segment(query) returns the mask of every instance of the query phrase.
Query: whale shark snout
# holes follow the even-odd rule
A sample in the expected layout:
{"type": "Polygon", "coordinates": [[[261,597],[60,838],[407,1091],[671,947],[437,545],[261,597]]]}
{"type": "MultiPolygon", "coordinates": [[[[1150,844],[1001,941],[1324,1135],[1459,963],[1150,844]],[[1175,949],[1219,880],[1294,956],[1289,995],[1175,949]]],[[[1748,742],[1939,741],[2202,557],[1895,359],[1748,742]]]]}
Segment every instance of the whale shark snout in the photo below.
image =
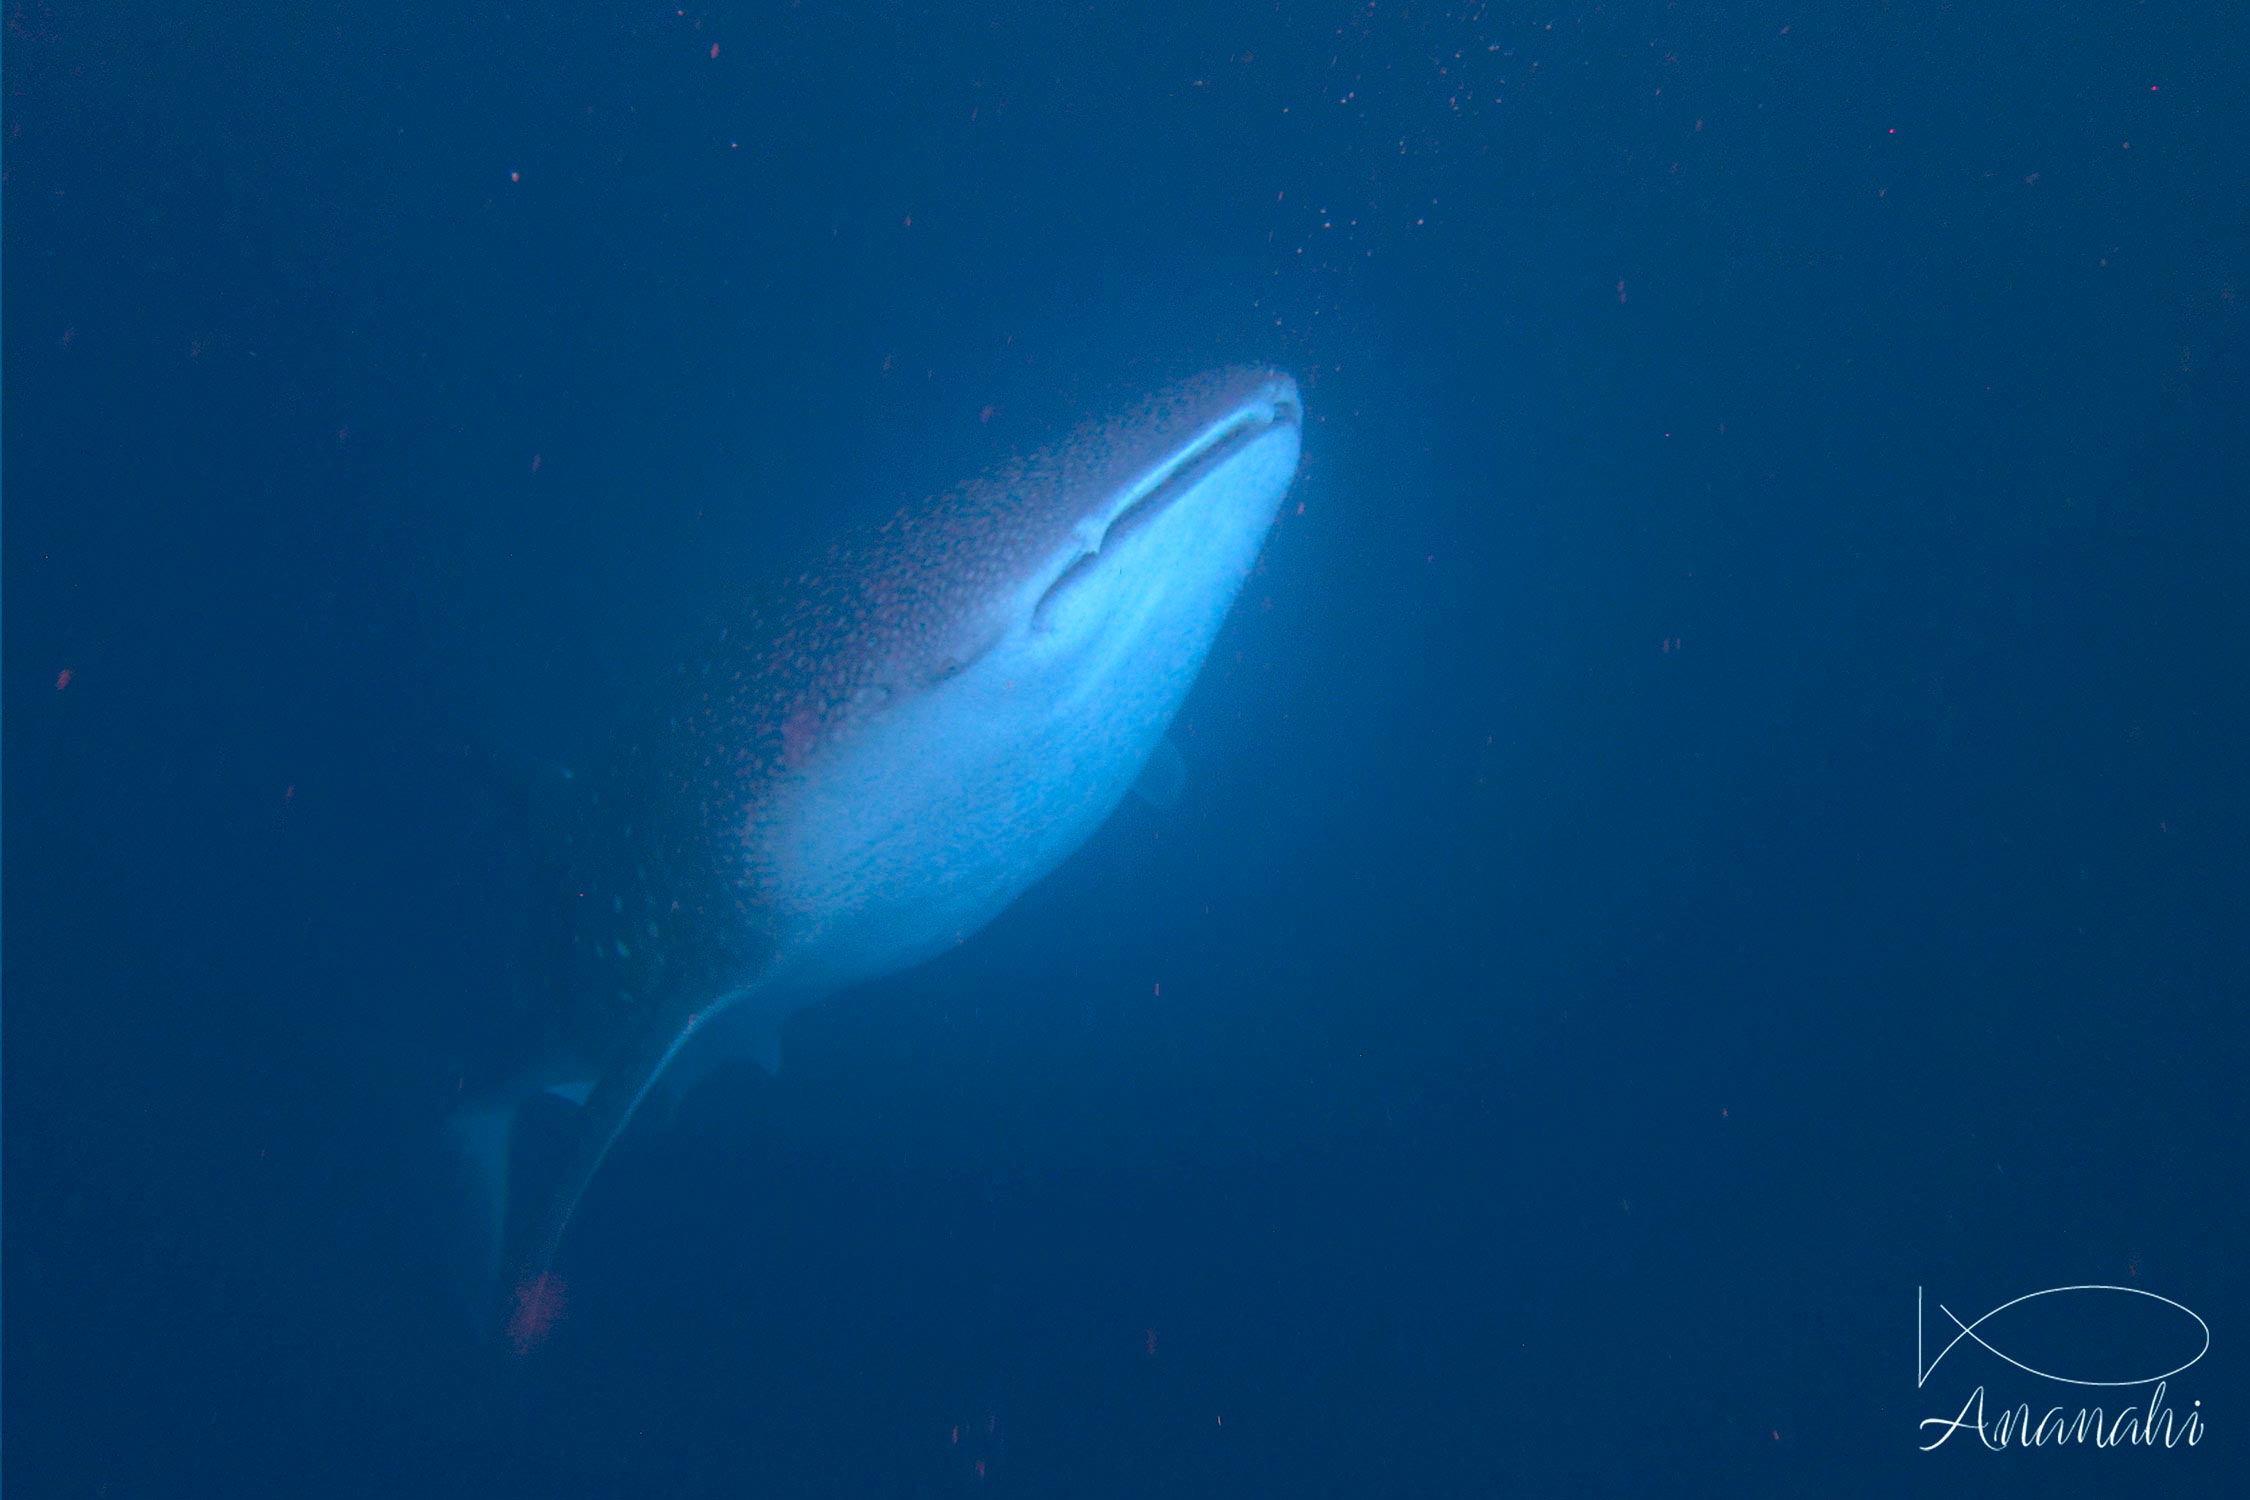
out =
{"type": "Polygon", "coordinates": [[[1034,630],[1053,630],[1064,600],[1104,571],[1127,566],[1190,566],[1178,555],[1138,560],[1123,544],[1166,519],[1180,501],[1226,496],[1233,504],[1207,504],[1182,519],[1170,545],[1174,553],[1207,551],[1215,530],[1250,528],[1262,534],[1280,494],[1272,482],[1271,464],[1259,466],[1252,450],[1262,443],[1293,473],[1302,419],[1301,403],[1293,378],[1269,371],[1252,380],[1220,417],[1191,428],[1145,475],[1109,496],[1106,508],[1091,512],[1073,535],[1079,549],[1066,558],[1030,610],[1034,630]],[[1248,460],[1247,471],[1229,475],[1248,460]]]}

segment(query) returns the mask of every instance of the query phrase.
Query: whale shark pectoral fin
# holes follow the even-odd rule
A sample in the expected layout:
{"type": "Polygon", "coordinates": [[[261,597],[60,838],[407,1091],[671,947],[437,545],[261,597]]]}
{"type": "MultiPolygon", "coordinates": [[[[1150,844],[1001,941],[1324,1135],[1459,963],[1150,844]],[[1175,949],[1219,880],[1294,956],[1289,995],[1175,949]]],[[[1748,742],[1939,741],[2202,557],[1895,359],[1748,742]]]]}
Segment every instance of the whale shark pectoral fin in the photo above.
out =
{"type": "Polygon", "coordinates": [[[1133,793],[1158,811],[1167,811],[1177,802],[1185,787],[1187,773],[1184,758],[1174,739],[1167,734],[1150,754],[1132,788],[1133,793]]]}
{"type": "Polygon", "coordinates": [[[480,1332],[491,1334],[495,1323],[518,1355],[526,1354],[546,1337],[562,1308],[562,1285],[555,1268],[562,1241],[579,1203],[611,1151],[676,1058],[701,1031],[740,998],[739,991],[695,1007],[647,1017],[595,1083],[531,1084],[487,1097],[454,1113],[446,1131],[458,1178],[456,1192],[475,1269],[472,1291],[480,1332]],[[544,1131],[519,1128],[522,1115],[554,1115],[555,1107],[526,1110],[526,1105],[549,1096],[579,1104],[568,1121],[544,1131]],[[535,1148],[543,1135],[554,1148],[542,1153],[535,1148]]]}
{"type": "Polygon", "coordinates": [[[736,996],[729,995],[698,1007],[660,1017],[654,1016],[637,1032],[588,1095],[580,1116],[575,1140],[560,1176],[543,1196],[513,1267],[507,1337],[519,1357],[543,1341],[561,1310],[561,1285],[555,1270],[563,1239],[579,1204],[608,1155],[672,1063],[688,1045],[736,996]]]}
{"type": "Polygon", "coordinates": [[[454,1180],[449,1185],[459,1227],[459,1274],[472,1320],[479,1334],[489,1336],[497,1268],[504,1254],[507,1240],[509,1185],[517,1101],[510,1095],[498,1095],[470,1103],[455,1111],[444,1123],[444,1152],[454,1180]]]}
{"type": "Polygon", "coordinates": [[[782,1060],[782,1027],[791,1012],[788,1008],[769,1005],[745,1005],[737,1008],[731,1023],[730,1050],[734,1056],[745,1058],[757,1064],[769,1078],[779,1073],[782,1060]]]}
{"type": "Polygon", "coordinates": [[[661,1086],[664,1097],[662,1119],[667,1128],[677,1121],[686,1102],[705,1082],[745,1060],[753,1063],[769,1078],[778,1073],[782,1056],[782,1028],[790,1010],[754,1002],[727,1005],[721,1018],[706,1031],[695,1047],[685,1050],[665,1072],[661,1086]]]}

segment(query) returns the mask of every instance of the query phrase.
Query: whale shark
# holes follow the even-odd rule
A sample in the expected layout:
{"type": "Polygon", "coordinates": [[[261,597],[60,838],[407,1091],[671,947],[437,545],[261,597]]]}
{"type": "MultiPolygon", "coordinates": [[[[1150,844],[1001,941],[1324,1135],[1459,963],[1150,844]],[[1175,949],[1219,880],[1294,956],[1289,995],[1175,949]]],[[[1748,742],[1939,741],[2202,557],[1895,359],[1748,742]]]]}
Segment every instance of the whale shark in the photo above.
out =
{"type": "Polygon", "coordinates": [[[554,1271],[567,1228],[606,1157],[660,1084],[674,1090],[711,1062],[745,1057],[778,1068],[783,1022],[828,994],[922,963],[965,941],[1083,844],[1139,782],[1171,791],[1180,772],[1166,733],[1253,566],[1299,466],[1304,408],[1296,381],[1274,368],[1225,368],[1180,382],[845,538],[726,626],[712,649],[676,674],[666,704],[583,790],[559,845],[561,980],[544,1011],[540,1066],[456,1114],[451,1134],[467,1173],[488,1312],[502,1316],[521,1350],[543,1332],[559,1284],[554,1271]],[[513,1163],[518,1108],[544,1092],[576,1103],[558,1167],[530,1185],[513,1163]]]}

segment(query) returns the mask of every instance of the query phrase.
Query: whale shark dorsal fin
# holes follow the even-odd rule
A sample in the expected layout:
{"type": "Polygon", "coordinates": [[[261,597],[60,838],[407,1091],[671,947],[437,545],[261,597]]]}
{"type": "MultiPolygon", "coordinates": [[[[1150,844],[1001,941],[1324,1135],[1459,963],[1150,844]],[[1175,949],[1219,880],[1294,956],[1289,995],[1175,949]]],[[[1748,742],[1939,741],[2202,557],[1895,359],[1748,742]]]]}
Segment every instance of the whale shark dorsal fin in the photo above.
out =
{"type": "Polygon", "coordinates": [[[1167,734],[1150,754],[1132,788],[1133,793],[1157,811],[1167,811],[1176,804],[1185,787],[1187,774],[1184,758],[1175,740],[1167,734]]]}

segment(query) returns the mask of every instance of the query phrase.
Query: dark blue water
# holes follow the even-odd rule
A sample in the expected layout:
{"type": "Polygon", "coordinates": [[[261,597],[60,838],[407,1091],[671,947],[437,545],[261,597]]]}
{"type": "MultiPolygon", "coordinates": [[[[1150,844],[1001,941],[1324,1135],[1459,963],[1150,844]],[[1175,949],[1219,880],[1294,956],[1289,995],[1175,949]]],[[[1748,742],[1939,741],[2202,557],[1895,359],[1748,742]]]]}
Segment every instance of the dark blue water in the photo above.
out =
{"type": "MultiPolygon", "coordinates": [[[[5,1478],[11,1496],[2237,1494],[2244,1475],[2245,1052],[2250,229],[2245,24],[2233,7],[2053,6],[783,5],[464,12],[385,5],[129,8],[24,0],[5,26],[5,1478]],[[580,757],[613,733],[729,601],[793,554],[1184,368],[1265,359],[1298,373],[1311,417],[1300,484],[1181,724],[1191,784],[1168,814],[1137,806],[959,953],[803,1016],[775,1081],[734,1074],[620,1147],[569,1249],[567,1315],[521,1369],[472,1344],[446,1286],[428,1154],[437,1121],[538,1000],[536,847],[490,767],[580,757]],[[2000,1408],[2145,1404],[2151,1388],[2067,1387],[1964,1344],[1916,1388],[1916,1288],[1968,1318],[2029,1292],[2090,1283],[2159,1292],[2209,1323],[2210,1353],[2167,1385],[2196,1445],[1918,1448],[1980,1385],[2000,1408]]],[[[1991,1337],[2027,1365],[2131,1376],[2183,1341],[2181,1323],[2082,1316],[1991,1337]]]]}

